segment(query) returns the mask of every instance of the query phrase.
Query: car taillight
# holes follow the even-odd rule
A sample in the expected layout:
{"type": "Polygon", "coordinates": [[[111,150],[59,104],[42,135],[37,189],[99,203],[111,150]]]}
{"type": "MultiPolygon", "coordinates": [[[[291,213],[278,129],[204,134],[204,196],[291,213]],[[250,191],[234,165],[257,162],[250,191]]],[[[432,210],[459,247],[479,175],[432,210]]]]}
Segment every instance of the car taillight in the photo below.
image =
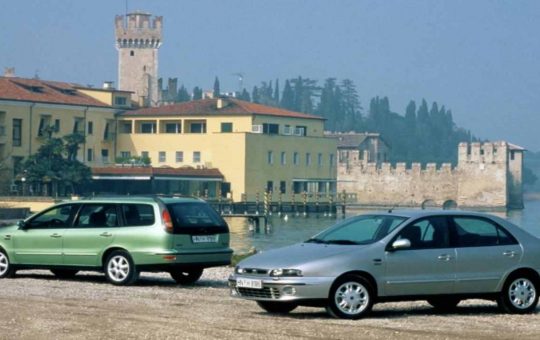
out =
{"type": "Polygon", "coordinates": [[[162,218],[165,230],[169,233],[173,233],[173,224],[171,216],[168,210],[166,209],[164,209],[162,213],[162,218]]]}

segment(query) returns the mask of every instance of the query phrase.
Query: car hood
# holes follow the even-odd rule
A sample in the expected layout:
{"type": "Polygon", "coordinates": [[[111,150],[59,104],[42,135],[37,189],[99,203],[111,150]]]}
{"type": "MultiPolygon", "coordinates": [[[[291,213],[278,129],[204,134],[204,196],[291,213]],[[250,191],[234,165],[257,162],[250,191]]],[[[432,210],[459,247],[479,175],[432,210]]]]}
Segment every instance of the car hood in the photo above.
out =
{"type": "Polygon", "coordinates": [[[293,268],[307,262],[311,262],[316,260],[357,250],[364,246],[352,245],[330,245],[311,243],[300,243],[294,245],[262,252],[252,256],[240,262],[239,266],[243,268],[258,268],[262,269],[285,268],[293,268]]]}

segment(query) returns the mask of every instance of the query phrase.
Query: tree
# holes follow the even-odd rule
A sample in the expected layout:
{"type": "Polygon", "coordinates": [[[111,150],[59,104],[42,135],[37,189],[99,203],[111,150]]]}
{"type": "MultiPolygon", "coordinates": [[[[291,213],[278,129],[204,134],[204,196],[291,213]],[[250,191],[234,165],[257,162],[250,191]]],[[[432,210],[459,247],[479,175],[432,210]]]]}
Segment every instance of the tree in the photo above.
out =
{"type": "Polygon", "coordinates": [[[55,138],[49,137],[33,156],[32,155],[23,162],[22,169],[26,180],[32,187],[41,188],[44,194],[56,194],[60,192],[78,193],[79,189],[90,179],[91,175],[90,169],[76,159],[77,153],[80,144],[84,142],[84,136],[75,133],[62,138],[55,138]]]}
{"type": "Polygon", "coordinates": [[[183,84],[178,91],[177,96],[175,101],[178,102],[186,102],[191,100],[190,96],[186,88],[185,88],[183,84]]]}
{"type": "Polygon", "coordinates": [[[273,99],[276,106],[279,106],[280,100],[279,83],[279,79],[276,79],[275,84],[273,99]]]}
{"type": "Polygon", "coordinates": [[[202,99],[203,91],[202,89],[197,86],[193,89],[193,95],[192,93],[193,100],[197,100],[202,99]]]}
{"type": "Polygon", "coordinates": [[[294,108],[294,94],[292,88],[288,79],[287,79],[285,83],[285,84],[280,104],[280,106],[286,109],[293,110],[294,108]]]}
{"type": "Polygon", "coordinates": [[[251,101],[251,98],[249,92],[244,88],[242,92],[238,95],[238,99],[247,101],[251,101]]]}
{"type": "Polygon", "coordinates": [[[218,77],[216,75],[213,88],[213,98],[218,98],[220,95],[221,94],[220,89],[220,85],[218,77]]]}
{"type": "Polygon", "coordinates": [[[252,101],[255,103],[260,103],[260,99],[259,90],[257,86],[254,86],[252,93],[252,101]]]}

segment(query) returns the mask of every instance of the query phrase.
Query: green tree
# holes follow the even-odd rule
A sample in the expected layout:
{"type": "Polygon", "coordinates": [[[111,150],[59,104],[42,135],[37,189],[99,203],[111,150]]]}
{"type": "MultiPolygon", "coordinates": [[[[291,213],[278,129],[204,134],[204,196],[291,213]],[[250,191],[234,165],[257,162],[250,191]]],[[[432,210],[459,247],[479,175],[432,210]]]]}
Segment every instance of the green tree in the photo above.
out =
{"type": "Polygon", "coordinates": [[[213,98],[217,98],[219,97],[221,93],[220,90],[220,83],[218,78],[216,75],[213,88],[213,98]]]}
{"type": "Polygon", "coordinates": [[[287,78],[285,84],[280,104],[281,107],[290,110],[294,110],[294,93],[290,84],[290,82],[287,78]]]}
{"type": "Polygon", "coordinates": [[[193,100],[198,100],[202,99],[203,94],[203,90],[197,86],[193,89],[193,100]]]}
{"type": "Polygon", "coordinates": [[[257,86],[254,86],[251,97],[253,102],[256,103],[260,103],[260,99],[259,90],[257,86]]]}
{"type": "Polygon", "coordinates": [[[191,98],[186,88],[185,88],[183,84],[178,91],[177,96],[175,101],[178,102],[186,102],[191,100],[191,98]]]}

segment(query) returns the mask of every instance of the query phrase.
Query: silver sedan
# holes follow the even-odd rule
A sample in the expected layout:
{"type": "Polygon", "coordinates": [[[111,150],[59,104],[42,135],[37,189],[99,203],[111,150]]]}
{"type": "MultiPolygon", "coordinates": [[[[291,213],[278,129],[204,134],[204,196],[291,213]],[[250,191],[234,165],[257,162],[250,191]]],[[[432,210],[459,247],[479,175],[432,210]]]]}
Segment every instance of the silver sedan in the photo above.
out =
{"type": "Polygon", "coordinates": [[[374,303],[407,300],[426,300],[437,310],[450,311],[462,300],[472,298],[495,300],[503,311],[511,313],[530,313],[536,309],[540,284],[540,240],[504,219],[485,214],[456,211],[421,211],[356,215],[323,231],[305,242],[256,254],[239,263],[229,281],[232,296],[256,301],[264,310],[273,313],[287,313],[300,305],[324,307],[331,316],[356,320],[369,313],[374,303]]]}

